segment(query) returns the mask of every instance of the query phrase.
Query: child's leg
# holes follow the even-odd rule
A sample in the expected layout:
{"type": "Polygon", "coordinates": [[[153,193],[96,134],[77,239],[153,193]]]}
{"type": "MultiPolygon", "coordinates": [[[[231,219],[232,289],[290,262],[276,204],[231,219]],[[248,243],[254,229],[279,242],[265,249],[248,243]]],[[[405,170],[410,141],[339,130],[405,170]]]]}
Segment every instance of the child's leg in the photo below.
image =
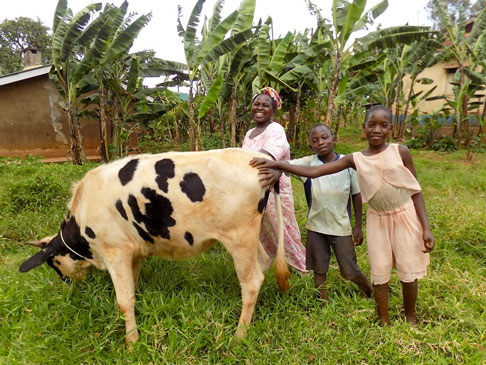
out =
{"type": "Polygon", "coordinates": [[[380,320],[380,326],[383,327],[390,324],[388,306],[388,283],[378,285],[373,285],[373,289],[376,303],[377,305],[377,309],[380,320]]]}
{"type": "Polygon", "coordinates": [[[314,277],[315,287],[318,289],[320,297],[325,301],[327,300],[327,296],[326,279],[326,274],[319,274],[314,272],[314,277]]]}
{"type": "Polygon", "coordinates": [[[414,327],[417,323],[415,315],[415,306],[417,298],[418,290],[418,284],[416,279],[414,282],[402,282],[402,290],[404,302],[404,306],[406,319],[407,323],[412,324],[414,327]]]}
{"type": "MultiPolygon", "coordinates": [[[[306,251],[307,270],[314,270],[314,277],[315,287],[319,290],[319,294],[323,301],[327,300],[326,277],[329,266],[330,256],[330,247],[328,241],[327,243],[326,235],[308,230],[307,232],[306,251]]],[[[325,305],[325,302],[322,304],[325,305]]]]}
{"type": "Polygon", "coordinates": [[[366,296],[371,297],[372,289],[367,277],[361,271],[357,263],[355,248],[351,236],[329,236],[332,243],[331,244],[336,256],[340,270],[341,276],[345,279],[354,282],[366,296]]]}

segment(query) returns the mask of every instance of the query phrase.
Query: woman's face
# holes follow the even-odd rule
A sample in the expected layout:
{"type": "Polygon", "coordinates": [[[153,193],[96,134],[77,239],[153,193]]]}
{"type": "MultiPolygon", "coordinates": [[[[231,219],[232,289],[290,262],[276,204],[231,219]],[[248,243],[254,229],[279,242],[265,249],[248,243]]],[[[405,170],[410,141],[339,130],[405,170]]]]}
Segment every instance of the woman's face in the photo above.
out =
{"type": "Polygon", "coordinates": [[[263,124],[271,120],[274,113],[273,104],[273,99],[269,96],[265,94],[260,94],[254,99],[251,110],[254,120],[256,124],[263,124]]]}

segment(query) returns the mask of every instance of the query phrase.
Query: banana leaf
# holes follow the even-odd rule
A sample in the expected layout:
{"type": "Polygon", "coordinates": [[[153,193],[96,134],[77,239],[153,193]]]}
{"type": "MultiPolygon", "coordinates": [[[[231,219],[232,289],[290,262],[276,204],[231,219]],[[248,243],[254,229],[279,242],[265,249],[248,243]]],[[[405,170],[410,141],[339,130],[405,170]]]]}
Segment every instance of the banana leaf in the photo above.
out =
{"type": "Polygon", "coordinates": [[[214,81],[204,99],[199,109],[198,119],[204,117],[217,100],[220,94],[223,83],[223,72],[220,72],[218,76],[214,81]]]}
{"type": "Polygon", "coordinates": [[[236,11],[232,13],[219,24],[218,24],[214,30],[209,33],[208,38],[205,39],[201,45],[201,49],[197,53],[193,54],[195,59],[191,60],[190,64],[200,64],[201,62],[208,54],[210,52],[220,44],[224,38],[226,34],[231,28],[235,21],[238,15],[236,11]]]}

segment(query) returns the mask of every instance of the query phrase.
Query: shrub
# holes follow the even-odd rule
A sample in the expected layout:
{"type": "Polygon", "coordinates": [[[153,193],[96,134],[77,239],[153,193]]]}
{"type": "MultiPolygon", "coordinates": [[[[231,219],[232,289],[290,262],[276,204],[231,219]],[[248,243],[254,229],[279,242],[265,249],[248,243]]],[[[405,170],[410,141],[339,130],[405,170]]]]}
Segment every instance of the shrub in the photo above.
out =
{"type": "Polygon", "coordinates": [[[432,149],[439,152],[449,152],[456,151],[457,149],[457,143],[455,138],[446,136],[442,136],[439,140],[435,141],[431,146],[432,149]]]}

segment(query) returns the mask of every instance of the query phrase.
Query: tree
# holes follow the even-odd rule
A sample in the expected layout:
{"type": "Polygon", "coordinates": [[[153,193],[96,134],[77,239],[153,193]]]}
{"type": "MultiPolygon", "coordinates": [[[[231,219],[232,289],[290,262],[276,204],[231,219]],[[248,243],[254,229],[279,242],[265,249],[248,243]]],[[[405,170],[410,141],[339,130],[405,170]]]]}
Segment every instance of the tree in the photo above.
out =
{"type": "Polygon", "coordinates": [[[39,19],[35,20],[25,17],[20,17],[13,20],[7,19],[0,23],[0,75],[21,71],[23,67],[23,58],[25,50],[29,48],[36,48],[42,52],[42,60],[43,64],[49,63],[51,58],[50,52],[51,36],[48,34],[49,28],[43,25],[39,19]]]}
{"type": "MultiPolygon", "coordinates": [[[[189,118],[190,122],[189,131],[189,144],[191,150],[199,150],[202,148],[201,141],[201,132],[199,120],[205,115],[200,114],[196,117],[194,109],[194,94],[200,75],[201,69],[205,63],[210,62],[217,59],[221,56],[227,54],[235,49],[241,44],[247,41],[252,35],[251,28],[232,34],[227,38],[224,37],[242,17],[247,15],[235,11],[220,22],[220,2],[215,7],[211,22],[212,26],[207,33],[203,33],[203,37],[200,41],[196,37],[196,33],[199,22],[199,17],[205,0],[198,0],[194,7],[188,20],[186,28],[182,27],[180,13],[178,19],[178,29],[179,35],[184,39],[184,48],[186,61],[187,73],[189,77],[189,118]]],[[[206,111],[213,105],[220,92],[222,85],[222,75],[215,86],[206,96],[210,101],[206,102],[202,102],[206,111]]]]}
{"type": "MultiPolygon", "coordinates": [[[[71,10],[67,6],[67,0],[59,0],[55,11],[53,23],[52,52],[52,58],[53,66],[51,72],[53,78],[57,81],[58,89],[64,100],[63,107],[68,114],[68,122],[70,130],[71,144],[71,153],[74,164],[81,165],[86,162],[86,158],[83,147],[79,118],[79,96],[88,90],[81,86],[80,82],[86,75],[88,71],[84,66],[83,59],[79,60],[80,55],[78,54],[82,47],[87,47],[90,43],[93,36],[93,27],[88,25],[92,13],[101,9],[101,3],[92,4],[85,7],[77,13],[73,15],[71,10]]],[[[90,84],[88,82],[83,82],[84,87],[90,84]]]]}
{"type": "Polygon", "coordinates": [[[440,12],[443,11],[449,14],[452,21],[458,21],[460,12],[463,11],[466,18],[467,19],[478,16],[482,9],[486,8],[486,0],[478,0],[474,1],[470,0],[429,0],[424,9],[429,13],[429,17],[434,23],[434,29],[442,29],[445,27],[441,22],[440,12]]]}
{"type": "Polygon", "coordinates": [[[128,110],[135,100],[133,95],[137,89],[140,76],[140,61],[136,55],[130,55],[129,51],[135,39],[143,28],[151,20],[151,14],[142,15],[134,20],[132,15],[127,16],[128,2],[124,1],[119,8],[108,3],[104,9],[88,28],[91,40],[85,47],[83,60],[79,64],[73,79],[80,77],[89,71],[96,81],[97,87],[97,108],[100,125],[100,154],[103,162],[109,162],[116,150],[117,157],[121,157],[124,153],[122,137],[124,132],[128,110]],[[109,135],[108,126],[110,120],[112,124],[113,136],[109,135]],[[110,152],[110,136],[113,146],[114,150],[110,152]]]}

